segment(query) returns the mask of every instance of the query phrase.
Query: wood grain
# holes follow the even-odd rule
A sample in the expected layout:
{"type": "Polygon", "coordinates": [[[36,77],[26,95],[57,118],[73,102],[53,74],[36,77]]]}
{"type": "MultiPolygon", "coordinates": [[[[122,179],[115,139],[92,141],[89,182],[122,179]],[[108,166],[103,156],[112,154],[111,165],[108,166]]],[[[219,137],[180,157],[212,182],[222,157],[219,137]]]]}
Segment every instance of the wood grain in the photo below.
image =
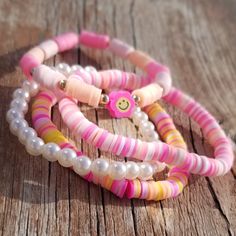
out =
{"type": "MultiPolygon", "coordinates": [[[[235,107],[236,89],[236,50],[235,46],[236,38],[236,2],[232,0],[169,0],[165,1],[155,0],[108,0],[28,1],[14,1],[0,0],[0,90],[1,94],[0,119],[0,229],[1,235],[146,235],[234,235],[236,231],[236,165],[225,177],[209,178],[191,176],[189,185],[178,198],[155,202],[149,202],[141,200],[121,200],[99,187],[84,181],[70,170],[61,167],[56,163],[51,164],[40,157],[34,158],[28,155],[21,144],[10,134],[5,118],[12,92],[24,78],[17,64],[20,57],[29,47],[52,35],[70,30],[79,31],[84,28],[108,34],[122,39],[149,53],[160,61],[170,66],[174,79],[174,85],[186,91],[201,102],[217,119],[235,143],[236,139],[236,111],[235,107]]],[[[115,67],[126,70],[135,71],[131,65],[106,53],[89,50],[73,50],[46,62],[51,65],[65,60],[69,64],[93,65],[98,69],[115,67]]],[[[175,109],[167,106],[168,110],[184,136],[189,146],[189,150],[201,153],[210,154],[212,150],[202,136],[202,132],[192,121],[175,109]]],[[[106,111],[82,107],[87,117],[110,131],[137,137],[136,129],[129,120],[110,120],[106,111]]],[[[85,153],[94,158],[104,154],[81,142],[76,143],[85,153]]],[[[53,120],[66,135],[73,139],[61,120],[56,106],[53,110],[53,120]]]]}

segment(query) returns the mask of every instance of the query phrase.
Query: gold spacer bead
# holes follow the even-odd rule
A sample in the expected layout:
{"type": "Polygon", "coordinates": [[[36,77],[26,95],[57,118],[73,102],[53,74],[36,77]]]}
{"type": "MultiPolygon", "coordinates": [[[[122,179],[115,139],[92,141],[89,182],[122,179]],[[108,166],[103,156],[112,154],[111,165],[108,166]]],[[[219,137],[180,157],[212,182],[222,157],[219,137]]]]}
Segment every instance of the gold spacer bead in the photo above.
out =
{"type": "Polygon", "coordinates": [[[136,95],[132,95],[132,97],[137,105],[138,104],[139,104],[141,100],[141,98],[140,97],[136,95]]]}
{"type": "Polygon", "coordinates": [[[106,94],[101,94],[100,100],[100,104],[105,105],[109,103],[109,96],[106,94]]]}
{"type": "Polygon", "coordinates": [[[64,80],[60,80],[58,84],[60,89],[64,90],[66,86],[66,82],[68,81],[64,80]]]}

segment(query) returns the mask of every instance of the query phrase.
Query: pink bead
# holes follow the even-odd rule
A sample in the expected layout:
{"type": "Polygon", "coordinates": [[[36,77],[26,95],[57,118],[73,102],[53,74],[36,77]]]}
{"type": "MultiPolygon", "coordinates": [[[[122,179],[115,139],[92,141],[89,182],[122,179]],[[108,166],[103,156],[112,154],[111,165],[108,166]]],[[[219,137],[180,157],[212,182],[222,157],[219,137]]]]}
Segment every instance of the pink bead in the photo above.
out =
{"type": "Polygon", "coordinates": [[[80,35],[80,37],[79,39],[81,44],[85,45],[85,46],[93,48],[104,49],[108,47],[109,43],[109,36],[100,34],[98,34],[91,32],[83,30],[80,35]]]}
{"type": "Polygon", "coordinates": [[[134,184],[132,180],[128,180],[128,184],[126,192],[127,199],[128,198],[130,199],[134,197],[135,189],[134,188],[134,184]]]}
{"type": "Polygon", "coordinates": [[[133,47],[118,39],[115,38],[110,41],[109,50],[119,56],[123,58],[126,58],[128,55],[130,53],[135,50],[134,49],[133,47]]]}
{"type": "Polygon", "coordinates": [[[78,101],[89,104],[90,106],[97,107],[99,103],[101,95],[102,90],[95,87],[96,86],[86,84],[81,80],[75,79],[77,78],[73,75],[71,75],[68,79],[66,84],[65,91],[67,95],[77,99],[78,101]]]}
{"type": "Polygon", "coordinates": [[[161,98],[163,93],[163,88],[158,85],[159,84],[153,83],[139,89],[133,91],[132,94],[138,96],[140,99],[140,104],[139,102],[140,107],[144,107],[153,103],[161,98]]]}
{"type": "Polygon", "coordinates": [[[69,50],[76,47],[79,43],[79,35],[73,32],[68,32],[57,36],[52,39],[58,44],[59,50],[61,52],[68,50],[69,50]]]}
{"type": "Polygon", "coordinates": [[[62,74],[58,72],[53,70],[49,67],[45,65],[41,65],[34,69],[33,79],[37,82],[43,87],[53,91],[56,91],[60,89],[57,89],[58,82],[61,80],[66,80],[66,77],[62,74]]]}
{"type": "Polygon", "coordinates": [[[169,91],[171,87],[172,83],[172,81],[169,70],[168,68],[156,62],[151,62],[147,64],[146,68],[146,72],[147,72],[149,77],[152,78],[156,78],[152,81],[155,82],[157,82],[163,89],[163,95],[166,95],[169,91]]]}
{"type": "Polygon", "coordinates": [[[54,56],[58,53],[59,50],[58,45],[55,41],[51,40],[49,40],[42,42],[39,46],[44,52],[45,56],[45,60],[50,58],[54,56]]]}
{"type": "Polygon", "coordinates": [[[29,54],[24,54],[19,63],[20,66],[23,72],[28,78],[28,79],[32,79],[32,77],[31,72],[33,68],[35,68],[40,65],[40,62],[33,56],[29,54]]]}

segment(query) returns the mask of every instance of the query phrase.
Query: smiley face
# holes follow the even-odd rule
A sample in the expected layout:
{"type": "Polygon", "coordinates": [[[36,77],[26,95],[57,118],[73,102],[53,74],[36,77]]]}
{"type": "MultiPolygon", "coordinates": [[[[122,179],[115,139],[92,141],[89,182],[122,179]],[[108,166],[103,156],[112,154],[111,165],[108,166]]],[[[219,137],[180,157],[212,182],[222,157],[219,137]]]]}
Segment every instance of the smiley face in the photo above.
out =
{"type": "Polygon", "coordinates": [[[131,116],[133,113],[135,106],[135,102],[130,92],[121,90],[119,91],[112,91],[109,95],[109,102],[106,106],[106,107],[109,111],[111,116],[117,118],[124,118],[131,117],[131,116]]]}
{"type": "Polygon", "coordinates": [[[117,109],[121,112],[127,112],[129,109],[130,105],[130,101],[125,97],[122,97],[118,99],[116,103],[116,105],[117,109]]]}

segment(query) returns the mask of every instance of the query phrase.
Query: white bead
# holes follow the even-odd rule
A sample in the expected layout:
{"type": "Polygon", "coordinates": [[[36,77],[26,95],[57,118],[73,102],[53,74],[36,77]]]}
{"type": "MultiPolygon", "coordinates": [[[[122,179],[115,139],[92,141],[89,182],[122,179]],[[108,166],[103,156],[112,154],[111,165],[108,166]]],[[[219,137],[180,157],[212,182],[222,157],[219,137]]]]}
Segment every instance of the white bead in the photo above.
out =
{"type": "Polygon", "coordinates": [[[154,162],[151,162],[151,164],[153,168],[154,173],[158,173],[163,171],[166,167],[166,164],[161,162],[156,161],[152,161],[154,162]]]}
{"type": "Polygon", "coordinates": [[[108,174],[109,164],[110,163],[106,160],[101,158],[94,160],[91,166],[91,169],[94,174],[100,176],[98,175],[103,176],[104,176],[108,174]]]}
{"type": "Polygon", "coordinates": [[[158,134],[154,131],[150,131],[150,132],[145,134],[144,136],[147,142],[148,140],[150,142],[159,140],[159,138],[158,134]]]}
{"type": "Polygon", "coordinates": [[[141,122],[139,126],[140,132],[144,135],[147,133],[151,132],[149,131],[154,131],[155,129],[154,125],[150,122],[148,121],[144,121],[142,122],[141,122]]]}
{"type": "Polygon", "coordinates": [[[118,180],[123,179],[126,175],[126,167],[125,163],[119,162],[112,162],[109,167],[109,174],[111,178],[118,180]]]}
{"type": "Polygon", "coordinates": [[[132,120],[133,118],[133,123],[137,126],[139,126],[140,123],[146,121],[148,121],[148,117],[146,113],[142,112],[135,112],[133,115],[132,120]]]}
{"type": "Polygon", "coordinates": [[[62,73],[66,75],[68,75],[71,71],[71,69],[69,65],[65,63],[59,63],[56,67],[57,70],[62,73]]]}
{"type": "Polygon", "coordinates": [[[90,72],[98,71],[92,66],[86,66],[85,69],[85,71],[90,72]]]}
{"type": "Polygon", "coordinates": [[[44,142],[41,138],[35,137],[31,138],[29,138],[26,142],[26,149],[29,154],[33,156],[37,156],[41,154],[42,152],[43,147],[44,143],[44,142]]]}
{"type": "Polygon", "coordinates": [[[27,102],[23,99],[17,99],[19,98],[12,100],[11,104],[10,102],[10,107],[15,109],[19,111],[24,113],[25,114],[28,110],[28,106],[27,102]]]}
{"type": "Polygon", "coordinates": [[[91,161],[88,157],[84,156],[79,156],[81,157],[78,157],[74,163],[73,168],[76,173],[82,176],[83,176],[87,175],[90,171],[92,161],[91,163],[91,161]]]}
{"type": "Polygon", "coordinates": [[[136,106],[134,110],[134,112],[139,113],[137,112],[141,112],[141,108],[137,106],[136,106]]]}
{"type": "Polygon", "coordinates": [[[132,180],[132,179],[136,179],[139,176],[140,170],[139,166],[134,162],[130,161],[126,163],[126,178],[132,180]]]}
{"type": "Polygon", "coordinates": [[[58,152],[61,150],[59,146],[55,143],[48,143],[44,145],[42,149],[42,156],[49,161],[52,162],[56,161],[58,156],[58,152]]]}
{"type": "Polygon", "coordinates": [[[11,109],[7,111],[6,118],[7,122],[10,123],[11,123],[11,121],[17,118],[23,118],[23,113],[22,113],[19,111],[13,108],[11,108],[11,109]]]}
{"type": "Polygon", "coordinates": [[[28,126],[28,125],[27,121],[21,118],[17,118],[13,120],[12,120],[10,124],[10,130],[12,134],[17,135],[18,135],[19,132],[24,128],[28,126]]]}
{"type": "Polygon", "coordinates": [[[83,70],[83,67],[79,65],[73,65],[72,64],[70,73],[72,74],[76,72],[76,71],[83,70]]]}
{"type": "Polygon", "coordinates": [[[140,112],[134,112],[132,118],[133,122],[137,127],[139,125],[142,120],[142,113],[140,112]]]}
{"type": "Polygon", "coordinates": [[[29,127],[24,127],[26,128],[21,129],[18,134],[19,141],[23,144],[25,144],[28,139],[29,141],[29,139],[37,136],[37,134],[35,130],[29,127]]]}
{"type": "Polygon", "coordinates": [[[153,174],[153,169],[151,165],[147,163],[144,162],[139,164],[140,170],[139,178],[142,180],[147,180],[151,178],[152,178],[153,174]]]}
{"type": "Polygon", "coordinates": [[[140,113],[142,114],[142,121],[148,121],[149,118],[147,114],[146,113],[141,111],[140,113]]]}
{"type": "Polygon", "coordinates": [[[36,95],[37,94],[39,90],[39,86],[38,83],[37,83],[34,81],[29,81],[27,80],[23,82],[22,87],[24,90],[29,92],[30,96],[32,96],[32,97],[36,95]]]}
{"type": "Polygon", "coordinates": [[[29,92],[23,89],[19,88],[15,90],[13,94],[13,99],[17,99],[17,98],[25,100],[25,101],[29,102],[30,98],[30,96],[29,92]]]}
{"type": "Polygon", "coordinates": [[[59,151],[57,157],[58,155],[58,162],[64,167],[69,167],[73,166],[74,161],[77,159],[77,155],[75,151],[69,148],[65,148],[59,151]]]}

